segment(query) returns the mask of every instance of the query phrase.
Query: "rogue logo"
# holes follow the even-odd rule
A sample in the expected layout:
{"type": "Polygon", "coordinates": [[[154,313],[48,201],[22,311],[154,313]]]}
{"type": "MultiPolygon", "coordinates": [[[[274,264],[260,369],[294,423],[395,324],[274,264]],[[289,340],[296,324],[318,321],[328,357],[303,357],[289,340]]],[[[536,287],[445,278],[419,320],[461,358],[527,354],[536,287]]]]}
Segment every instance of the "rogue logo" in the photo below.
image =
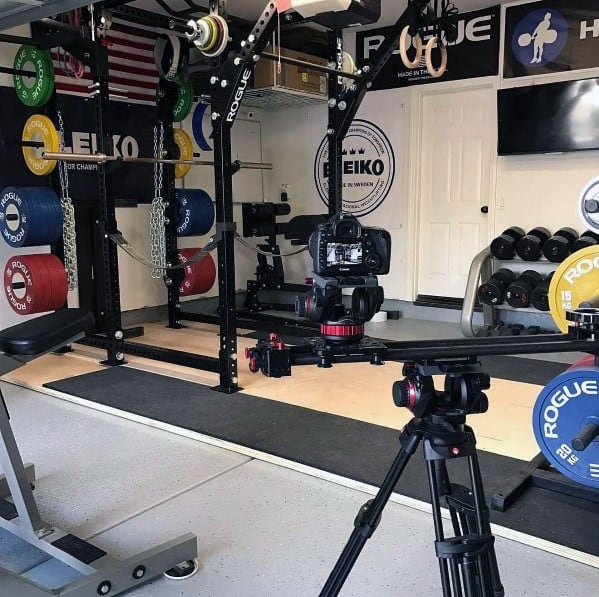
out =
{"type": "MultiPolygon", "coordinates": [[[[368,121],[355,119],[350,127],[343,146],[343,210],[357,216],[363,216],[372,212],[380,206],[389,194],[395,178],[395,161],[393,149],[389,140],[380,128],[368,121]]],[[[321,199],[327,206],[329,183],[328,160],[329,154],[328,139],[326,136],[319,146],[314,165],[314,177],[316,186],[321,199]]]]}
{"type": "Polygon", "coordinates": [[[243,97],[246,89],[248,85],[248,82],[252,75],[252,69],[246,69],[242,76],[242,80],[236,92],[234,101],[229,112],[227,116],[227,122],[233,122],[240,108],[243,97]]]}
{"type": "MultiPolygon", "coordinates": [[[[458,20],[458,37],[454,43],[448,44],[451,46],[460,44],[466,40],[473,42],[489,41],[491,39],[492,25],[492,15],[485,15],[473,18],[467,21],[463,19],[458,20]]],[[[380,46],[384,40],[384,36],[380,35],[373,35],[364,38],[362,52],[364,60],[369,60],[374,53],[380,46]]],[[[425,44],[434,34],[433,28],[427,27],[428,31],[423,40],[425,44]]],[[[395,50],[394,54],[399,55],[399,50],[395,50]]]]}

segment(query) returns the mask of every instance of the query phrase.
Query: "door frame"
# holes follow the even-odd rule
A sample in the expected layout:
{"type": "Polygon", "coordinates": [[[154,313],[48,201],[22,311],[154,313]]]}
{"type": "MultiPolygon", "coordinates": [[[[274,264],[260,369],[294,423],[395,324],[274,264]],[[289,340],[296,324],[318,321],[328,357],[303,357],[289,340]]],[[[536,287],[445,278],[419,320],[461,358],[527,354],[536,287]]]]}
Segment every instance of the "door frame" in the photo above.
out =
{"type": "MultiPolygon", "coordinates": [[[[419,273],[420,209],[420,192],[421,162],[420,158],[423,140],[422,132],[423,118],[423,106],[425,98],[429,96],[485,89],[492,91],[493,113],[497,114],[496,99],[496,93],[499,88],[499,82],[497,77],[493,76],[474,80],[458,81],[420,85],[411,87],[409,117],[410,121],[409,142],[408,190],[407,215],[408,220],[407,233],[408,254],[407,261],[408,277],[406,287],[406,295],[412,301],[416,300],[418,291],[419,273]]],[[[488,203],[489,210],[487,234],[488,242],[491,241],[495,226],[497,175],[497,126],[490,131],[490,185],[488,203]]]]}

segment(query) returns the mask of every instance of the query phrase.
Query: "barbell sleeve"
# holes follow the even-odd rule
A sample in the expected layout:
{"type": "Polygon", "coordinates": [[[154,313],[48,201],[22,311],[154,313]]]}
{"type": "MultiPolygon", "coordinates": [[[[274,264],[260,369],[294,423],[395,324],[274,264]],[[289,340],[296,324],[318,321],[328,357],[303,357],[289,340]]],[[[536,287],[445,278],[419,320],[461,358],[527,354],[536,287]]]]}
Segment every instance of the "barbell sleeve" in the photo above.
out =
{"type": "Polygon", "coordinates": [[[585,450],[599,435],[599,424],[594,423],[590,423],[573,439],[571,444],[573,449],[580,452],[585,450]]]}

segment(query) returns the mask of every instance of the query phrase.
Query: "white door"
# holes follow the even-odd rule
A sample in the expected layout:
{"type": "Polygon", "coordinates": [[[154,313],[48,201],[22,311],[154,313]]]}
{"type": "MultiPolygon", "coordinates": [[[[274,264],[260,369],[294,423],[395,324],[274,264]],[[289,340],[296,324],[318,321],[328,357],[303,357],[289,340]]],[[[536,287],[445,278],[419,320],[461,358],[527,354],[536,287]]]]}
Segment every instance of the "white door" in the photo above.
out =
{"type": "Polygon", "coordinates": [[[491,214],[491,173],[495,134],[495,91],[490,87],[469,90],[428,94],[423,96],[422,113],[422,132],[419,206],[418,295],[464,298],[469,267],[474,256],[489,242],[490,216],[480,211],[486,206],[491,214]]]}

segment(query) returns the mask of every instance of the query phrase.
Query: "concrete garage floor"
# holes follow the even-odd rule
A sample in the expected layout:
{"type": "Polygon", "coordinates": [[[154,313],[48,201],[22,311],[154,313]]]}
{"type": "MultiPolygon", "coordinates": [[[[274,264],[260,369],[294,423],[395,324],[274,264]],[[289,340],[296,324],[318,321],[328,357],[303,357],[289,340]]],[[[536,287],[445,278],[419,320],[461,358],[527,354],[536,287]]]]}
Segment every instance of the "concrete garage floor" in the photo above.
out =
{"type": "MultiPolygon", "coordinates": [[[[369,498],[367,494],[256,459],[44,395],[4,384],[8,408],[24,460],[34,462],[38,472],[36,495],[43,516],[121,558],[190,531],[198,535],[200,571],[189,580],[176,582],[161,578],[130,594],[142,596],[233,597],[316,596],[347,539],[358,507],[369,498]]],[[[407,594],[417,597],[441,594],[434,555],[432,521],[429,514],[390,502],[378,531],[367,545],[342,595],[359,597],[407,594]]],[[[551,596],[595,595],[599,573],[597,569],[499,537],[496,547],[507,595],[551,596]]],[[[0,533],[0,564],[16,571],[26,571],[36,582],[57,586],[70,579],[70,570],[43,562],[36,553],[0,533]]]]}

